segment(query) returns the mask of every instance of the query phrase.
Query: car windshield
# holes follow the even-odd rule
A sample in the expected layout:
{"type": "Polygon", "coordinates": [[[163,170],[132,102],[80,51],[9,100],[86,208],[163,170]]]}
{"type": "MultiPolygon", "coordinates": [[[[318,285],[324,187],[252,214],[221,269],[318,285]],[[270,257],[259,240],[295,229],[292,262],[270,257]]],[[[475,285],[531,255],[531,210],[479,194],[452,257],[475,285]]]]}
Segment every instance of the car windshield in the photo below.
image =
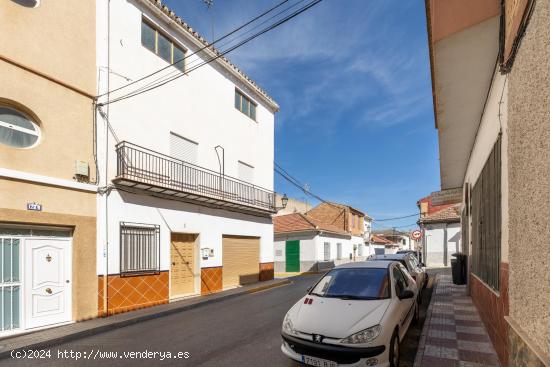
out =
{"type": "Polygon", "coordinates": [[[404,267],[408,269],[406,262],[404,259],[396,259],[380,258],[376,258],[373,260],[382,261],[396,261],[401,263],[404,267]]]}
{"type": "Polygon", "coordinates": [[[322,297],[363,300],[373,300],[389,298],[389,282],[387,269],[383,268],[342,268],[332,270],[321,279],[312,290],[310,294],[322,297]]]}

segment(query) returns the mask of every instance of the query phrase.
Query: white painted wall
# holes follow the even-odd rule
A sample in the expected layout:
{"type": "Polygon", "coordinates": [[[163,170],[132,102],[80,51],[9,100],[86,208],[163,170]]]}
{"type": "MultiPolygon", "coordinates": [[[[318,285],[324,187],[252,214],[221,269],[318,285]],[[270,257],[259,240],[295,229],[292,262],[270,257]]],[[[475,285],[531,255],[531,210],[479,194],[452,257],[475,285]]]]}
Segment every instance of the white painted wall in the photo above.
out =
{"type": "Polygon", "coordinates": [[[274,242],[274,250],[275,252],[274,261],[279,262],[285,262],[286,260],[285,245],[287,240],[300,240],[300,261],[316,261],[317,256],[316,254],[317,240],[318,234],[294,234],[292,235],[282,236],[278,235],[274,242]],[[276,254],[280,251],[280,255],[276,254]]]}
{"type": "MultiPolygon", "coordinates": [[[[220,144],[225,150],[225,175],[238,176],[238,160],[254,166],[254,184],[272,190],[273,185],[274,131],[274,109],[263,102],[249,86],[241,82],[219,66],[212,63],[178,79],[162,87],[135,97],[102,107],[108,116],[112,131],[108,131],[105,120],[98,114],[98,161],[100,173],[100,186],[107,186],[116,175],[115,133],[120,141],[125,140],[164,154],[170,154],[170,131],[199,143],[197,165],[219,172],[219,163],[214,147],[220,144]],[[234,108],[234,95],[236,85],[258,104],[255,122],[234,108]]],[[[169,269],[169,250],[170,232],[198,233],[200,247],[214,248],[214,257],[200,261],[200,267],[222,266],[222,234],[230,234],[261,237],[260,262],[273,262],[273,227],[270,219],[204,207],[142,195],[136,195],[112,191],[109,196],[98,196],[98,263],[97,268],[98,274],[104,274],[107,265],[109,274],[119,272],[119,223],[123,221],[161,225],[161,270],[169,269]],[[108,241],[108,266],[105,260],[108,241]]],[[[168,65],[165,61],[141,45],[141,24],[142,14],[156,24],[191,53],[197,48],[176,31],[177,25],[166,23],[135,0],[117,1],[97,0],[97,36],[98,94],[114,89],[136,79],[168,65]],[[110,3],[110,43],[107,36],[107,3],[110,3]],[[106,70],[110,59],[110,73],[106,70]]],[[[180,73],[173,66],[156,76],[180,73]]],[[[118,97],[134,88],[111,93],[110,99],[118,97]]],[[[189,67],[198,57],[193,56],[186,60],[189,67]]],[[[104,96],[99,102],[107,101],[104,96]]]]}
{"type": "Polygon", "coordinates": [[[471,189],[478,179],[485,164],[498,137],[499,132],[502,132],[501,141],[501,227],[501,261],[508,262],[508,154],[506,154],[508,145],[507,121],[508,113],[507,109],[508,103],[508,89],[506,81],[506,76],[501,74],[497,69],[494,75],[493,81],[479,128],[468,164],[464,181],[469,183],[471,189]]]}
{"type": "Polygon", "coordinates": [[[424,243],[426,256],[425,261],[426,266],[431,267],[437,267],[450,266],[451,255],[457,252],[461,247],[461,228],[460,223],[451,223],[447,224],[443,223],[435,223],[426,226],[424,236],[424,243]],[[444,252],[446,249],[447,264],[444,263],[444,252]],[[447,245],[445,249],[445,241],[447,245]]]}

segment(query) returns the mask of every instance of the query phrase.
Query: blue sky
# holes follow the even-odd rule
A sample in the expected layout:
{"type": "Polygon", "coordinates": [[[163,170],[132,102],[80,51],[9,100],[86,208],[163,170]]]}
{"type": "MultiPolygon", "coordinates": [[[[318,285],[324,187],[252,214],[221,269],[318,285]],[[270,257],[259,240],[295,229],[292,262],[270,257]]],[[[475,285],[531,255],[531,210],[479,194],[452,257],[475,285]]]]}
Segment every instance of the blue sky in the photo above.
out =
{"type": "MultiPolygon", "coordinates": [[[[324,0],[313,8],[281,26],[229,54],[230,59],[263,87],[282,107],[276,115],[275,142],[275,160],[299,180],[308,184],[311,191],[325,199],[348,204],[363,210],[375,218],[395,217],[417,212],[416,200],[439,188],[439,172],[436,131],[434,127],[425,18],[424,1],[380,0],[324,0]]],[[[212,19],[215,38],[224,34],[281,1],[279,0],[215,0],[212,8],[208,10],[201,0],[165,0],[166,4],[207,39],[212,40],[212,19]]],[[[297,198],[305,198],[304,194],[276,175],[275,190],[297,198]]],[[[415,222],[415,217],[385,223],[390,226],[405,226],[415,222]]]]}

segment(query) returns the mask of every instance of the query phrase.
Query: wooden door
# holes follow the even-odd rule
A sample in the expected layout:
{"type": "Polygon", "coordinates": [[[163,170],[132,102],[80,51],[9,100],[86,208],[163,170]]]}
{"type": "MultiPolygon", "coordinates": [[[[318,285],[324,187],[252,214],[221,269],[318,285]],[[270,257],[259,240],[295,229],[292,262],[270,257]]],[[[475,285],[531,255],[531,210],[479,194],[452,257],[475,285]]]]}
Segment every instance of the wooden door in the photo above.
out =
{"type": "Polygon", "coordinates": [[[196,235],[192,234],[182,234],[172,233],[171,238],[171,266],[170,270],[171,288],[170,293],[171,297],[195,293],[194,281],[195,267],[195,245],[196,235]]]}
{"type": "Polygon", "coordinates": [[[285,252],[286,268],[286,272],[300,272],[300,240],[292,240],[290,241],[286,241],[285,252]]]}

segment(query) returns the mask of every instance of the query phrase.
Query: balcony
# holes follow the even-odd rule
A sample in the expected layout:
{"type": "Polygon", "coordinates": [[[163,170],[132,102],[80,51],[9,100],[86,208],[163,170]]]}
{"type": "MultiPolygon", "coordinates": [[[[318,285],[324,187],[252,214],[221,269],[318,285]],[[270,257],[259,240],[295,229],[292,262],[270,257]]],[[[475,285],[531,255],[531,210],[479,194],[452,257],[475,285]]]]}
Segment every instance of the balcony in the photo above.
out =
{"type": "Polygon", "coordinates": [[[268,215],[275,213],[275,197],[274,192],[234,178],[148,149],[128,142],[124,141],[116,145],[117,159],[117,175],[113,180],[114,184],[136,193],[144,193],[160,197],[188,202],[201,205],[255,214],[268,215]]]}

